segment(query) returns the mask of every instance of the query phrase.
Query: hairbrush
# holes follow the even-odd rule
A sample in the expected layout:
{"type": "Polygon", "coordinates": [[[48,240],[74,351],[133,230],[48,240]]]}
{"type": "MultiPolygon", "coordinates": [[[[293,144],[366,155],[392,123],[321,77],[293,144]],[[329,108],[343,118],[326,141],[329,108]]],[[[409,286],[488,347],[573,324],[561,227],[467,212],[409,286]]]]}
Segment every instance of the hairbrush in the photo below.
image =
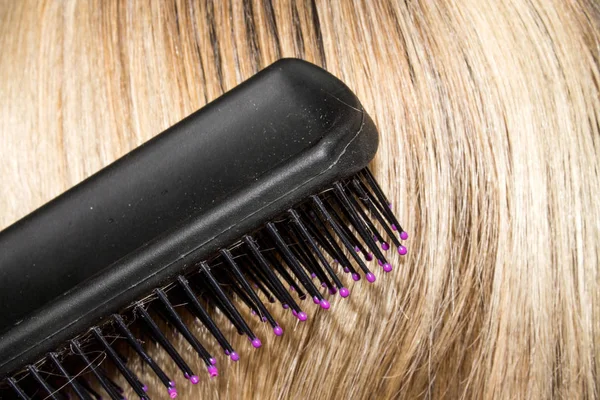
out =
{"type": "Polygon", "coordinates": [[[232,362],[240,358],[212,316],[219,311],[256,349],[262,345],[247,319],[253,316],[270,325],[275,335],[283,335],[283,328],[269,310],[276,303],[290,311],[289,319],[307,320],[309,307],[329,309],[328,295],[350,296],[344,280],[375,282],[375,269],[393,270],[384,254],[393,245],[402,256],[407,251],[400,241],[409,238],[393,214],[391,205],[367,166],[379,147],[376,127],[350,89],[329,73],[300,59],[281,59],[230,91],[22,219],[0,233],[0,398],[98,399],[102,390],[111,399],[123,399],[123,390],[108,371],[118,371],[141,399],[148,399],[147,387],[130,369],[122,347],[146,364],[165,386],[165,396],[177,397],[176,383],[148,353],[139,335],[163,348],[188,381],[196,385],[201,378],[165,335],[165,326],[180,333],[204,363],[210,378],[218,375],[216,355],[208,349],[221,349],[232,362]],[[189,323],[202,324],[210,343],[200,342],[189,323]],[[316,306],[301,303],[308,297],[316,306]]]}

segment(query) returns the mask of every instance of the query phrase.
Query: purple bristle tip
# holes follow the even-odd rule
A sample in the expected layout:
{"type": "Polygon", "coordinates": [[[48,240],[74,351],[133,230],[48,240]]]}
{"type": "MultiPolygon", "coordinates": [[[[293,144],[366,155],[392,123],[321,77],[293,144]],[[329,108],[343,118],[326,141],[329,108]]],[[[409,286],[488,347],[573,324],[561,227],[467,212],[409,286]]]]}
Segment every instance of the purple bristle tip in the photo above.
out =
{"type": "Polygon", "coordinates": [[[387,263],[386,262],[383,266],[384,273],[385,272],[390,272],[392,271],[392,267],[391,264],[387,263]]]}
{"type": "Polygon", "coordinates": [[[392,208],[392,204],[390,203],[389,202],[388,206],[391,210],[392,208]]]}
{"type": "Polygon", "coordinates": [[[391,227],[393,231],[397,231],[397,228],[394,223],[393,225],[392,223],[391,227]]]}
{"type": "Polygon", "coordinates": [[[327,284],[324,282],[322,282],[321,285],[324,289],[325,288],[327,287],[327,284]]]}
{"type": "Polygon", "coordinates": [[[381,248],[385,251],[389,250],[390,247],[388,243],[386,242],[382,242],[381,244],[381,248]]]}
{"type": "Polygon", "coordinates": [[[229,350],[225,350],[224,352],[228,357],[230,355],[230,351],[229,350]]]}
{"type": "Polygon", "coordinates": [[[200,380],[198,376],[194,375],[189,378],[189,380],[193,385],[198,384],[200,380]]]}
{"type": "Polygon", "coordinates": [[[403,230],[400,234],[400,238],[403,240],[407,240],[408,238],[408,233],[404,231],[403,230]]]}
{"type": "Polygon", "coordinates": [[[373,259],[373,255],[371,253],[367,253],[365,256],[365,259],[368,261],[372,261],[373,259]]]}
{"type": "Polygon", "coordinates": [[[329,290],[329,292],[331,295],[335,295],[337,293],[337,289],[335,287],[331,287],[329,290]]]}
{"type": "Polygon", "coordinates": [[[313,301],[315,304],[319,304],[319,298],[316,296],[314,296],[313,299],[313,301]]]}
{"type": "Polygon", "coordinates": [[[357,273],[353,273],[352,275],[352,279],[355,281],[359,281],[361,279],[359,275],[357,273]]]}
{"type": "Polygon", "coordinates": [[[383,266],[384,262],[383,264],[382,260],[378,260],[378,264],[379,266],[383,266]]]}
{"type": "Polygon", "coordinates": [[[345,298],[349,296],[350,295],[350,291],[347,288],[343,287],[339,289],[339,292],[341,297],[345,298]]]}
{"type": "Polygon", "coordinates": [[[148,387],[147,385],[143,385],[142,388],[143,391],[146,392],[148,391],[148,387]]]}
{"type": "Polygon", "coordinates": [[[358,254],[360,252],[360,248],[357,246],[355,246],[354,249],[358,254]]]}
{"type": "Polygon", "coordinates": [[[347,267],[344,267],[343,270],[345,273],[349,273],[350,271],[351,270],[347,267]]]}
{"type": "Polygon", "coordinates": [[[236,352],[232,352],[230,355],[231,360],[233,361],[237,361],[239,360],[239,356],[236,352]]]}
{"type": "Polygon", "coordinates": [[[323,309],[327,309],[326,310],[330,308],[330,304],[327,300],[323,299],[320,301],[320,305],[323,309]]]}
{"type": "Polygon", "coordinates": [[[262,344],[260,340],[261,339],[255,338],[251,340],[251,343],[254,348],[260,348],[262,344]]]}
{"type": "Polygon", "coordinates": [[[216,365],[216,359],[215,359],[211,357],[209,360],[211,364],[212,365],[216,365]]]}
{"type": "Polygon", "coordinates": [[[297,311],[296,310],[292,310],[292,314],[297,317],[298,315],[297,311]]]}
{"type": "Polygon", "coordinates": [[[376,279],[375,275],[371,272],[370,272],[366,274],[366,278],[368,282],[372,283],[376,281],[376,279]]]}
{"type": "Polygon", "coordinates": [[[177,395],[177,390],[174,388],[169,388],[168,391],[169,397],[172,399],[176,398],[178,394],[177,395]]]}
{"type": "Polygon", "coordinates": [[[313,278],[313,279],[317,277],[318,276],[314,273],[311,273],[311,278],[313,278]]]}
{"type": "Polygon", "coordinates": [[[288,304],[284,304],[282,305],[283,309],[288,309],[289,307],[289,305],[288,304]]]}
{"type": "Polygon", "coordinates": [[[297,316],[300,321],[305,321],[307,320],[307,316],[306,313],[305,313],[301,311],[302,312],[299,312],[297,316]]]}
{"type": "Polygon", "coordinates": [[[398,253],[401,255],[406,255],[407,253],[407,248],[404,246],[400,246],[398,249],[398,253]]]}
{"type": "Polygon", "coordinates": [[[273,330],[275,335],[277,336],[281,336],[283,333],[283,329],[279,326],[278,325],[273,328],[273,330]]]}
{"type": "Polygon", "coordinates": [[[256,315],[256,311],[255,310],[251,310],[251,314],[254,315],[256,315]]]}
{"type": "Polygon", "coordinates": [[[290,291],[295,291],[295,287],[294,286],[290,286],[290,291]]]}
{"type": "Polygon", "coordinates": [[[333,263],[338,263],[338,260],[337,259],[333,259],[333,263]]]}
{"type": "Polygon", "coordinates": [[[218,369],[213,365],[209,366],[208,365],[207,369],[211,378],[218,376],[218,369]]]}

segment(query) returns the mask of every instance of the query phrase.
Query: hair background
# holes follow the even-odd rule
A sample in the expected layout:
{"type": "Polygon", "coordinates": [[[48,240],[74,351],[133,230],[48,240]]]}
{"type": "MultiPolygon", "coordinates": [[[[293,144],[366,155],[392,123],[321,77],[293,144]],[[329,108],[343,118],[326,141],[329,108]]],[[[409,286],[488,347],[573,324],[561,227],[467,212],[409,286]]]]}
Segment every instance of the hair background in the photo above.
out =
{"type": "MultiPolygon", "coordinates": [[[[196,388],[185,383],[173,363],[159,350],[152,351],[171,376],[176,377],[181,398],[474,398],[593,398],[599,396],[600,358],[600,247],[599,26],[600,6],[591,0],[360,1],[74,1],[0,1],[0,228],[10,224],[207,103],[280,57],[301,57],[324,67],[347,83],[356,93],[380,129],[380,149],[371,167],[393,203],[400,220],[411,235],[406,259],[393,258],[394,272],[380,277],[376,285],[356,284],[348,301],[333,300],[331,313],[312,312],[308,323],[296,325],[289,316],[279,318],[286,333],[279,339],[254,322],[265,346],[256,352],[227,324],[222,324],[243,358],[236,364],[225,361],[218,351],[221,376],[209,382],[204,375],[196,388]]],[[[165,395],[153,374],[133,357],[131,362],[155,399],[165,395]]],[[[171,335],[181,350],[190,349],[179,336],[171,335]]]]}

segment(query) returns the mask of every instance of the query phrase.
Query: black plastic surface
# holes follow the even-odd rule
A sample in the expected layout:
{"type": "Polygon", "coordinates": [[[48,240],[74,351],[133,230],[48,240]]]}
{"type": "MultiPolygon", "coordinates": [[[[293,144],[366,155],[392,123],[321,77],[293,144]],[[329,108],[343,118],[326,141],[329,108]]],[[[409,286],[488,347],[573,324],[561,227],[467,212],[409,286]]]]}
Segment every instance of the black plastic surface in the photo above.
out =
{"type": "Polygon", "coordinates": [[[22,366],[100,321],[104,316],[121,309],[156,287],[166,284],[179,273],[188,271],[194,264],[259,227],[279,213],[329,185],[337,179],[351,175],[366,166],[377,150],[378,136],[375,127],[355,96],[341,81],[314,65],[296,59],[284,59],[275,63],[234,89],[0,233],[0,377],[22,366]]]}

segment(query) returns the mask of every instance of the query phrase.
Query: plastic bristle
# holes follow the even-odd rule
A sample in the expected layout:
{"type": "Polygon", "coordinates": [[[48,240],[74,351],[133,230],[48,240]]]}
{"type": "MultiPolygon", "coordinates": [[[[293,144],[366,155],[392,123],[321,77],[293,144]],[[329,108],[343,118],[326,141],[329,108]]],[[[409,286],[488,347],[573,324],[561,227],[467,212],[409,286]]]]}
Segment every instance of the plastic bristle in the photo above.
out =
{"type": "Polygon", "coordinates": [[[136,375],[127,367],[123,361],[121,356],[112,348],[110,344],[103,335],[98,327],[94,327],[91,331],[96,340],[101,344],[107,355],[137,394],[142,399],[149,399],[136,375]]]}
{"type": "Polygon", "coordinates": [[[224,350],[232,353],[234,350],[219,328],[198,300],[196,296],[190,287],[186,278],[180,275],[177,280],[185,295],[188,301],[188,308],[209,330],[219,343],[224,350]]]}
{"type": "Polygon", "coordinates": [[[289,236],[295,245],[293,247],[298,258],[305,267],[310,273],[311,279],[315,281],[315,285],[320,292],[324,292],[320,288],[325,288],[330,289],[335,287],[335,286],[326,270],[321,263],[310,244],[302,235],[296,224],[295,224],[290,221],[288,224],[289,236]]]}
{"type": "Polygon", "coordinates": [[[385,221],[377,207],[374,204],[372,199],[362,186],[362,183],[358,179],[354,178],[352,181],[353,188],[357,196],[365,205],[371,214],[378,222],[383,228],[389,238],[394,244],[396,247],[400,247],[400,243],[386,221],[385,221]]]}
{"type": "Polygon", "coordinates": [[[298,258],[302,259],[306,266],[309,266],[311,271],[321,284],[330,289],[334,286],[333,285],[323,268],[313,253],[309,243],[307,243],[305,239],[299,231],[299,229],[296,224],[290,222],[291,232],[291,236],[295,241],[297,243],[295,247],[298,258]]]}
{"type": "Polygon", "coordinates": [[[283,258],[294,274],[300,281],[311,297],[315,297],[322,299],[321,295],[301,266],[296,258],[290,250],[278,231],[274,224],[271,222],[266,225],[267,231],[275,242],[276,246],[281,252],[283,258]]]}
{"type": "Polygon", "coordinates": [[[10,377],[6,379],[9,385],[13,390],[17,396],[20,400],[29,400],[30,398],[19,385],[14,378],[10,377]]]}
{"type": "Polygon", "coordinates": [[[371,272],[360,257],[356,253],[353,247],[348,238],[344,233],[338,224],[327,210],[321,200],[318,196],[311,196],[313,203],[318,211],[330,225],[344,245],[350,253],[359,266],[365,274],[370,274],[371,272]]]}
{"type": "Polygon", "coordinates": [[[256,339],[256,337],[241,315],[231,301],[227,297],[214,277],[211,273],[210,269],[206,263],[201,263],[201,271],[206,275],[206,285],[210,288],[217,299],[219,299],[222,305],[237,323],[242,331],[252,340],[256,339]]]}
{"type": "MultiPolygon", "coordinates": [[[[306,220],[309,221],[313,221],[319,227],[315,227],[315,231],[320,233],[323,237],[328,246],[332,249],[334,260],[336,260],[341,264],[343,268],[349,272],[354,275],[358,275],[354,267],[350,261],[346,256],[344,252],[327,228],[325,224],[318,214],[311,211],[310,214],[311,219],[306,220]]],[[[349,251],[352,253],[354,251],[353,249],[349,251]]],[[[310,222],[309,226],[313,224],[310,222]]]]}
{"type": "Polygon", "coordinates": [[[264,315],[271,325],[274,327],[278,325],[274,319],[260,299],[242,273],[238,265],[229,250],[223,249],[225,250],[221,250],[221,254],[224,259],[231,269],[231,271],[238,282],[246,292],[258,308],[261,314],[264,315]]]}
{"type": "Polygon", "coordinates": [[[239,283],[232,273],[229,268],[225,271],[219,271],[219,274],[215,276],[224,287],[226,291],[226,294],[234,295],[248,307],[251,311],[251,315],[257,315],[258,308],[257,304],[253,300],[239,283]]]}
{"type": "Polygon", "coordinates": [[[279,274],[286,282],[290,288],[294,288],[298,296],[301,300],[305,300],[306,296],[300,285],[284,267],[284,265],[274,256],[273,252],[269,251],[264,255],[268,258],[269,262],[279,274]]]}
{"type": "Polygon", "coordinates": [[[367,226],[369,232],[372,233],[373,240],[380,243],[383,250],[388,250],[384,248],[384,243],[386,243],[384,238],[368,216],[355,197],[356,195],[354,191],[351,186],[352,184],[349,183],[346,193],[348,201],[350,202],[352,206],[355,211],[359,216],[361,221],[367,226]]]}
{"type": "Polygon", "coordinates": [[[341,281],[319,248],[316,240],[312,237],[307,228],[303,223],[301,219],[299,214],[294,210],[288,210],[294,224],[296,225],[299,236],[305,240],[311,248],[313,253],[316,255],[322,265],[330,276],[333,281],[339,290],[344,286],[341,281]]]}
{"type": "Polygon", "coordinates": [[[159,328],[154,320],[142,304],[135,307],[134,311],[144,322],[149,329],[150,333],[154,338],[163,348],[171,358],[184,374],[184,376],[189,377],[196,376],[188,365],[159,328]]]}
{"type": "Polygon", "coordinates": [[[121,400],[122,398],[115,389],[113,384],[105,378],[104,374],[100,372],[98,367],[96,367],[95,363],[91,362],[88,357],[83,351],[80,344],[77,340],[70,340],[71,347],[76,354],[80,356],[82,360],[85,364],[87,369],[89,368],[107,394],[110,396],[111,400],[121,400]]]}
{"type": "Polygon", "coordinates": [[[268,262],[260,251],[258,246],[254,240],[249,236],[245,236],[244,241],[252,256],[256,261],[255,265],[257,269],[261,271],[264,276],[270,281],[274,289],[278,292],[282,302],[282,304],[286,304],[297,312],[301,312],[300,308],[284,287],[280,280],[270,268],[268,262]]]}
{"type": "Polygon", "coordinates": [[[368,169],[364,169],[362,173],[368,185],[372,190],[379,201],[382,210],[384,214],[387,218],[393,230],[397,230],[400,232],[405,232],[401,226],[393,213],[390,208],[391,204],[376,181],[372,174],[368,169]]]}
{"type": "Polygon", "coordinates": [[[50,385],[41,375],[37,367],[33,365],[28,365],[27,369],[30,374],[46,393],[48,398],[55,400],[62,400],[65,398],[57,390],[50,386],[50,385]]]}
{"type": "Polygon", "coordinates": [[[160,365],[149,354],[144,345],[145,335],[163,349],[191,383],[196,384],[199,379],[154,319],[159,317],[186,340],[205,364],[211,377],[218,375],[216,367],[217,359],[211,354],[217,344],[231,360],[237,361],[239,356],[209,312],[212,308],[219,310],[240,334],[246,335],[254,348],[262,345],[250,326],[257,321],[246,321],[238,307],[245,305],[264,322],[268,322],[276,336],[283,335],[285,325],[276,320],[271,308],[277,302],[302,322],[308,318],[296,298],[304,299],[308,296],[323,309],[331,308],[326,293],[349,297],[350,291],[344,281],[360,280],[362,275],[371,283],[376,279],[364,260],[373,254],[385,271],[392,270],[382,250],[389,248],[388,241],[396,246],[400,254],[407,252],[397,236],[405,240],[407,234],[401,228],[388,205],[387,199],[369,172],[365,170],[351,178],[332,184],[331,189],[311,196],[265,224],[258,230],[244,236],[230,247],[220,249],[207,259],[193,263],[197,268],[190,273],[178,275],[172,284],[156,288],[143,301],[132,304],[120,314],[113,314],[103,326],[93,327],[88,332],[68,342],[69,346],[59,351],[48,353],[45,359],[25,367],[31,378],[13,374],[4,379],[5,387],[20,399],[29,399],[28,392],[42,394],[45,399],[64,400],[69,392],[84,400],[101,399],[99,392],[105,392],[111,400],[122,400],[126,394],[106,373],[99,363],[105,358],[111,361],[139,398],[148,399],[147,389],[127,365],[127,361],[108,338],[117,334],[152,371],[165,387],[169,398],[178,397],[175,383],[165,372],[166,366],[160,365]],[[215,340],[204,341],[192,328],[192,323],[200,323],[215,340]],[[352,276],[342,275],[342,269],[352,276]]]}
{"type": "Polygon", "coordinates": [[[343,207],[346,214],[354,227],[367,245],[367,246],[375,255],[378,261],[382,262],[384,265],[387,261],[385,257],[372,238],[373,234],[364,223],[352,203],[348,198],[342,185],[338,183],[334,184],[336,194],[343,207]]]}
{"type": "Polygon", "coordinates": [[[123,319],[120,315],[117,314],[112,316],[115,324],[119,330],[125,337],[128,343],[133,349],[142,359],[155,373],[161,382],[168,388],[172,387],[172,381],[154,360],[151,356],[149,356],[142,346],[132,333],[123,319]]]}
{"type": "Polygon", "coordinates": [[[212,305],[220,311],[234,326],[240,335],[244,334],[243,327],[240,322],[230,310],[230,309],[227,305],[226,301],[230,301],[225,296],[223,301],[216,293],[213,288],[198,276],[195,276],[190,279],[189,283],[194,291],[200,293],[204,293],[210,305],[212,305]]]}
{"type": "Polygon", "coordinates": [[[58,358],[57,353],[49,353],[48,358],[60,372],[74,391],[78,395],[80,399],[85,400],[91,400],[91,398],[85,389],[81,387],[78,383],[69,373],[64,367],[58,358]]]}
{"type": "Polygon", "coordinates": [[[155,293],[162,304],[170,321],[194,349],[203,360],[207,366],[211,366],[212,362],[211,361],[212,357],[210,354],[198,340],[190,331],[170,302],[165,292],[161,289],[156,289],[155,293]]]}
{"type": "Polygon", "coordinates": [[[299,217],[302,217],[305,225],[311,235],[322,249],[334,260],[338,260],[338,252],[333,247],[330,243],[325,234],[322,230],[326,230],[321,224],[312,211],[308,212],[304,209],[300,209],[298,213],[299,217]]]}
{"type": "Polygon", "coordinates": [[[105,370],[101,368],[97,368],[98,373],[102,376],[105,381],[109,384],[112,389],[113,392],[116,393],[119,399],[125,399],[123,395],[124,393],[124,389],[111,379],[108,375],[105,370]]]}
{"type": "Polygon", "coordinates": [[[249,257],[245,257],[242,267],[244,267],[244,271],[246,272],[246,277],[251,284],[261,293],[266,297],[269,303],[275,303],[278,296],[277,292],[273,287],[271,282],[259,272],[257,272],[256,268],[253,262],[249,261],[249,257]]]}
{"type": "MultiPolygon", "coordinates": [[[[346,226],[345,220],[338,210],[338,208],[333,205],[336,203],[333,198],[329,198],[323,203],[330,214],[332,218],[332,222],[335,222],[340,230],[341,230],[354,250],[354,252],[361,253],[363,256],[369,253],[366,249],[363,244],[347,225],[346,226]]],[[[344,211],[344,216],[346,214],[344,211]]]]}

